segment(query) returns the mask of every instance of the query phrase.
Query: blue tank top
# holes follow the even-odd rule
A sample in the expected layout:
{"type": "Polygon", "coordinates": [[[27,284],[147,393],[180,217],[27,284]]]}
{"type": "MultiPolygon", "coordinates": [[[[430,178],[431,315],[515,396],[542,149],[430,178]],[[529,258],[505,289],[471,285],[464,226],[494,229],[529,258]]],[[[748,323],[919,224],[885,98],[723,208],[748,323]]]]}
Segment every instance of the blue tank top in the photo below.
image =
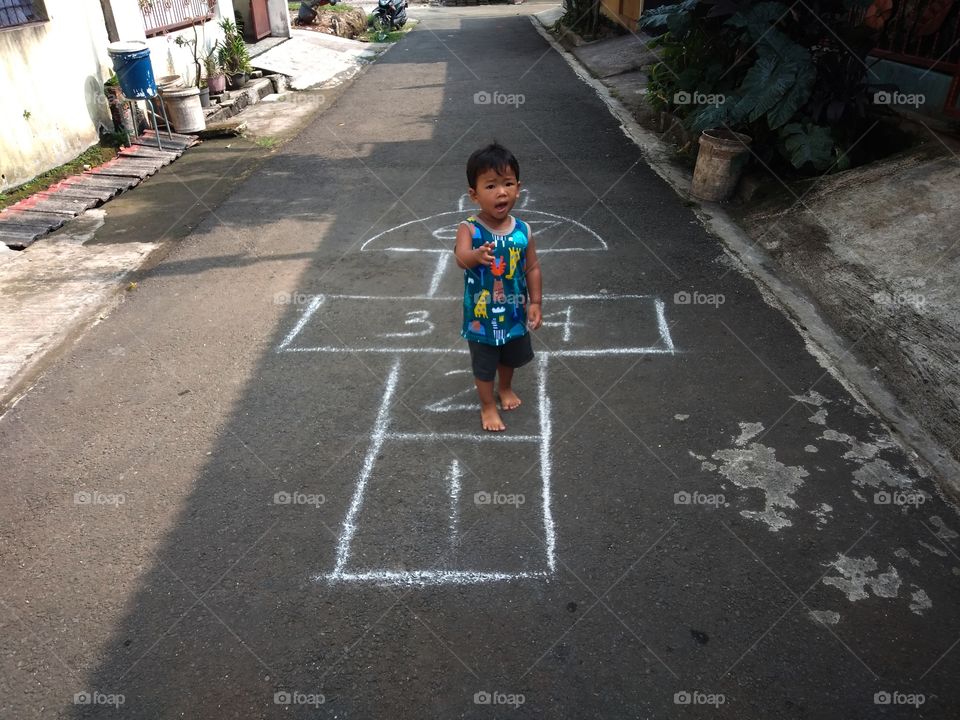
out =
{"type": "Polygon", "coordinates": [[[463,326],[461,335],[468,340],[491,345],[502,345],[527,333],[526,316],[527,291],[525,275],[525,264],[529,233],[527,224],[514,218],[513,230],[505,235],[494,234],[472,216],[466,220],[472,232],[472,245],[475,249],[486,243],[496,243],[493,249],[494,261],[491,267],[482,265],[464,270],[463,326]]]}

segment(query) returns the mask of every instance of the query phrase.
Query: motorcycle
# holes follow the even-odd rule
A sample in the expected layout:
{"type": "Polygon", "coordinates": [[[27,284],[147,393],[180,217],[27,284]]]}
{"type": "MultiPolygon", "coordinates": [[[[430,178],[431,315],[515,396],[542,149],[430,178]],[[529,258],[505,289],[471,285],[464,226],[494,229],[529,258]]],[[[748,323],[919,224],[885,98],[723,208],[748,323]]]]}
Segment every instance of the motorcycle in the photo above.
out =
{"type": "Polygon", "coordinates": [[[382,40],[389,31],[399,29],[403,27],[407,20],[407,10],[408,4],[407,0],[378,0],[378,6],[373,12],[373,20],[374,28],[382,40]]]}

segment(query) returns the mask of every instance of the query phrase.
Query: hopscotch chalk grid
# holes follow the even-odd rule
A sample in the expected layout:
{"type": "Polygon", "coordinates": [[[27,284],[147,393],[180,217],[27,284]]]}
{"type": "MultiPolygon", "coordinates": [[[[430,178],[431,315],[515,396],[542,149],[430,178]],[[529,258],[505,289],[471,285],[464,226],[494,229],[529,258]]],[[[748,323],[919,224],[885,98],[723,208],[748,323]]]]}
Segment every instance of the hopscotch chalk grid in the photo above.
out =
{"type": "MultiPolygon", "coordinates": [[[[361,469],[340,529],[333,570],[315,575],[317,581],[423,586],[427,585],[468,584],[547,578],[556,571],[556,534],[552,510],[551,403],[547,388],[550,358],[670,355],[677,353],[666,319],[664,301],[645,294],[545,294],[544,303],[563,310],[545,315],[544,327],[556,334],[551,350],[538,350],[536,364],[536,396],[537,430],[534,434],[447,432],[403,432],[390,411],[401,379],[404,355],[468,354],[466,343],[450,348],[431,346],[430,339],[449,334],[438,330],[430,317],[443,317],[462,301],[462,296],[441,296],[436,293],[452,257],[450,247],[459,223],[467,211],[467,197],[462,196],[459,209],[406,223],[372,237],[363,244],[362,251],[436,253],[437,261],[427,292],[421,295],[389,296],[326,293],[309,296],[302,315],[277,347],[278,353],[310,353],[383,354],[393,356],[361,469]],[[538,455],[543,551],[539,568],[519,570],[436,568],[409,569],[353,567],[350,555],[362,524],[363,503],[370,492],[385,443],[436,445],[451,442],[471,444],[504,443],[535,446],[538,455]],[[648,317],[645,330],[656,342],[616,343],[577,348],[573,335],[592,316],[598,320],[609,303],[621,304],[624,317],[648,317]],[[456,223],[434,230],[431,237],[416,238],[413,243],[393,244],[391,234],[408,226],[456,215],[456,223]],[[376,332],[356,325],[354,311],[358,303],[374,308],[390,332],[376,332]],[[322,323],[317,317],[321,306],[326,311],[322,323]]],[[[539,252],[603,252],[608,244],[585,225],[561,216],[528,209],[529,195],[524,191],[521,208],[535,235],[567,222],[574,231],[571,246],[549,248],[539,252]]],[[[452,545],[458,542],[463,474],[460,458],[452,458],[444,477],[449,497],[449,516],[444,528],[452,545]]],[[[423,407],[430,412],[478,412],[473,386],[423,407]]],[[[621,341],[626,331],[614,327],[609,339],[621,341]]],[[[451,370],[445,375],[468,374],[469,370],[451,370]]]]}

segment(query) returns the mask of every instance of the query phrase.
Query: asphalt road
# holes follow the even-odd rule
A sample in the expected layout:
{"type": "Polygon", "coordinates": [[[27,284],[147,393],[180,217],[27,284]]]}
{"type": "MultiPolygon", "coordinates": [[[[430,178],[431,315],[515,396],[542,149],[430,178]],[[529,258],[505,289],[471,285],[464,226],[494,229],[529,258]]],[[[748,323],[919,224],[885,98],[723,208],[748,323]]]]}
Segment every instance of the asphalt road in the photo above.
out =
{"type": "Polygon", "coordinates": [[[958,515],[883,428],[808,351],[800,334],[737,269],[679,199],[649,168],[602,103],[538,34],[520,7],[418,10],[425,22],[383,57],[306,130],[251,174],[118,309],[89,332],[0,423],[3,481],[0,612],[0,714],[4,717],[259,718],[949,718],[960,700],[958,515]],[[481,436],[458,331],[461,278],[446,254],[464,190],[468,153],[495,137],[518,153],[526,192],[516,213],[531,220],[541,250],[549,325],[536,334],[537,362],[516,374],[523,400],[500,441],[481,436]]]}

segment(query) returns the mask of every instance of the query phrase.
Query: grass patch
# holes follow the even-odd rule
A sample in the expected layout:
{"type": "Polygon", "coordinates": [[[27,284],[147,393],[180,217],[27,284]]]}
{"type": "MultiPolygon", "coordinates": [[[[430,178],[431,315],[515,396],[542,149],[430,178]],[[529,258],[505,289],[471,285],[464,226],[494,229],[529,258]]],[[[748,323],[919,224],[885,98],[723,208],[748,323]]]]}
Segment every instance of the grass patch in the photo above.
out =
{"type": "Polygon", "coordinates": [[[404,33],[404,30],[391,31],[387,33],[382,37],[377,32],[370,30],[367,31],[356,39],[365,42],[384,42],[389,43],[396,42],[401,38],[404,33]]]}
{"type": "Polygon", "coordinates": [[[355,39],[365,42],[375,42],[390,43],[397,42],[403,35],[411,30],[416,23],[408,20],[407,24],[402,28],[398,30],[393,30],[382,35],[372,27],[373,19],[372,13],[367,16],[368,27],[367,31],[355,39]]]}
{"type": "Polygon", "coordinates": [[[266,149],[271,149],[277,146],[280,142],[277,137],[265,136],[254,139],[254,143],[260,147],[266,149]]]}
{"type": "MultiPolygon", "coordinates": [[[[321,5],[314,9],[319,11],[322,10],[337,13],[344,13],[356,9],[354,6],[343,3],[339,3],[335,5],[321,5]]],[[[299,12],[300,2],[289,2],[288,4],[290,12],[295,16],[299,12]]]]}
{"type": "Polygon", "coordinates": [[[68,177],[82,173],[85,165],[96,167],[116,157],[118,148],[120,144],[119,138],[111,137],[85,151],[69,162],[43,173],[27,183],[0,193],[0,209],[8,207],[36,193],[44,190],[68,177]]]}

